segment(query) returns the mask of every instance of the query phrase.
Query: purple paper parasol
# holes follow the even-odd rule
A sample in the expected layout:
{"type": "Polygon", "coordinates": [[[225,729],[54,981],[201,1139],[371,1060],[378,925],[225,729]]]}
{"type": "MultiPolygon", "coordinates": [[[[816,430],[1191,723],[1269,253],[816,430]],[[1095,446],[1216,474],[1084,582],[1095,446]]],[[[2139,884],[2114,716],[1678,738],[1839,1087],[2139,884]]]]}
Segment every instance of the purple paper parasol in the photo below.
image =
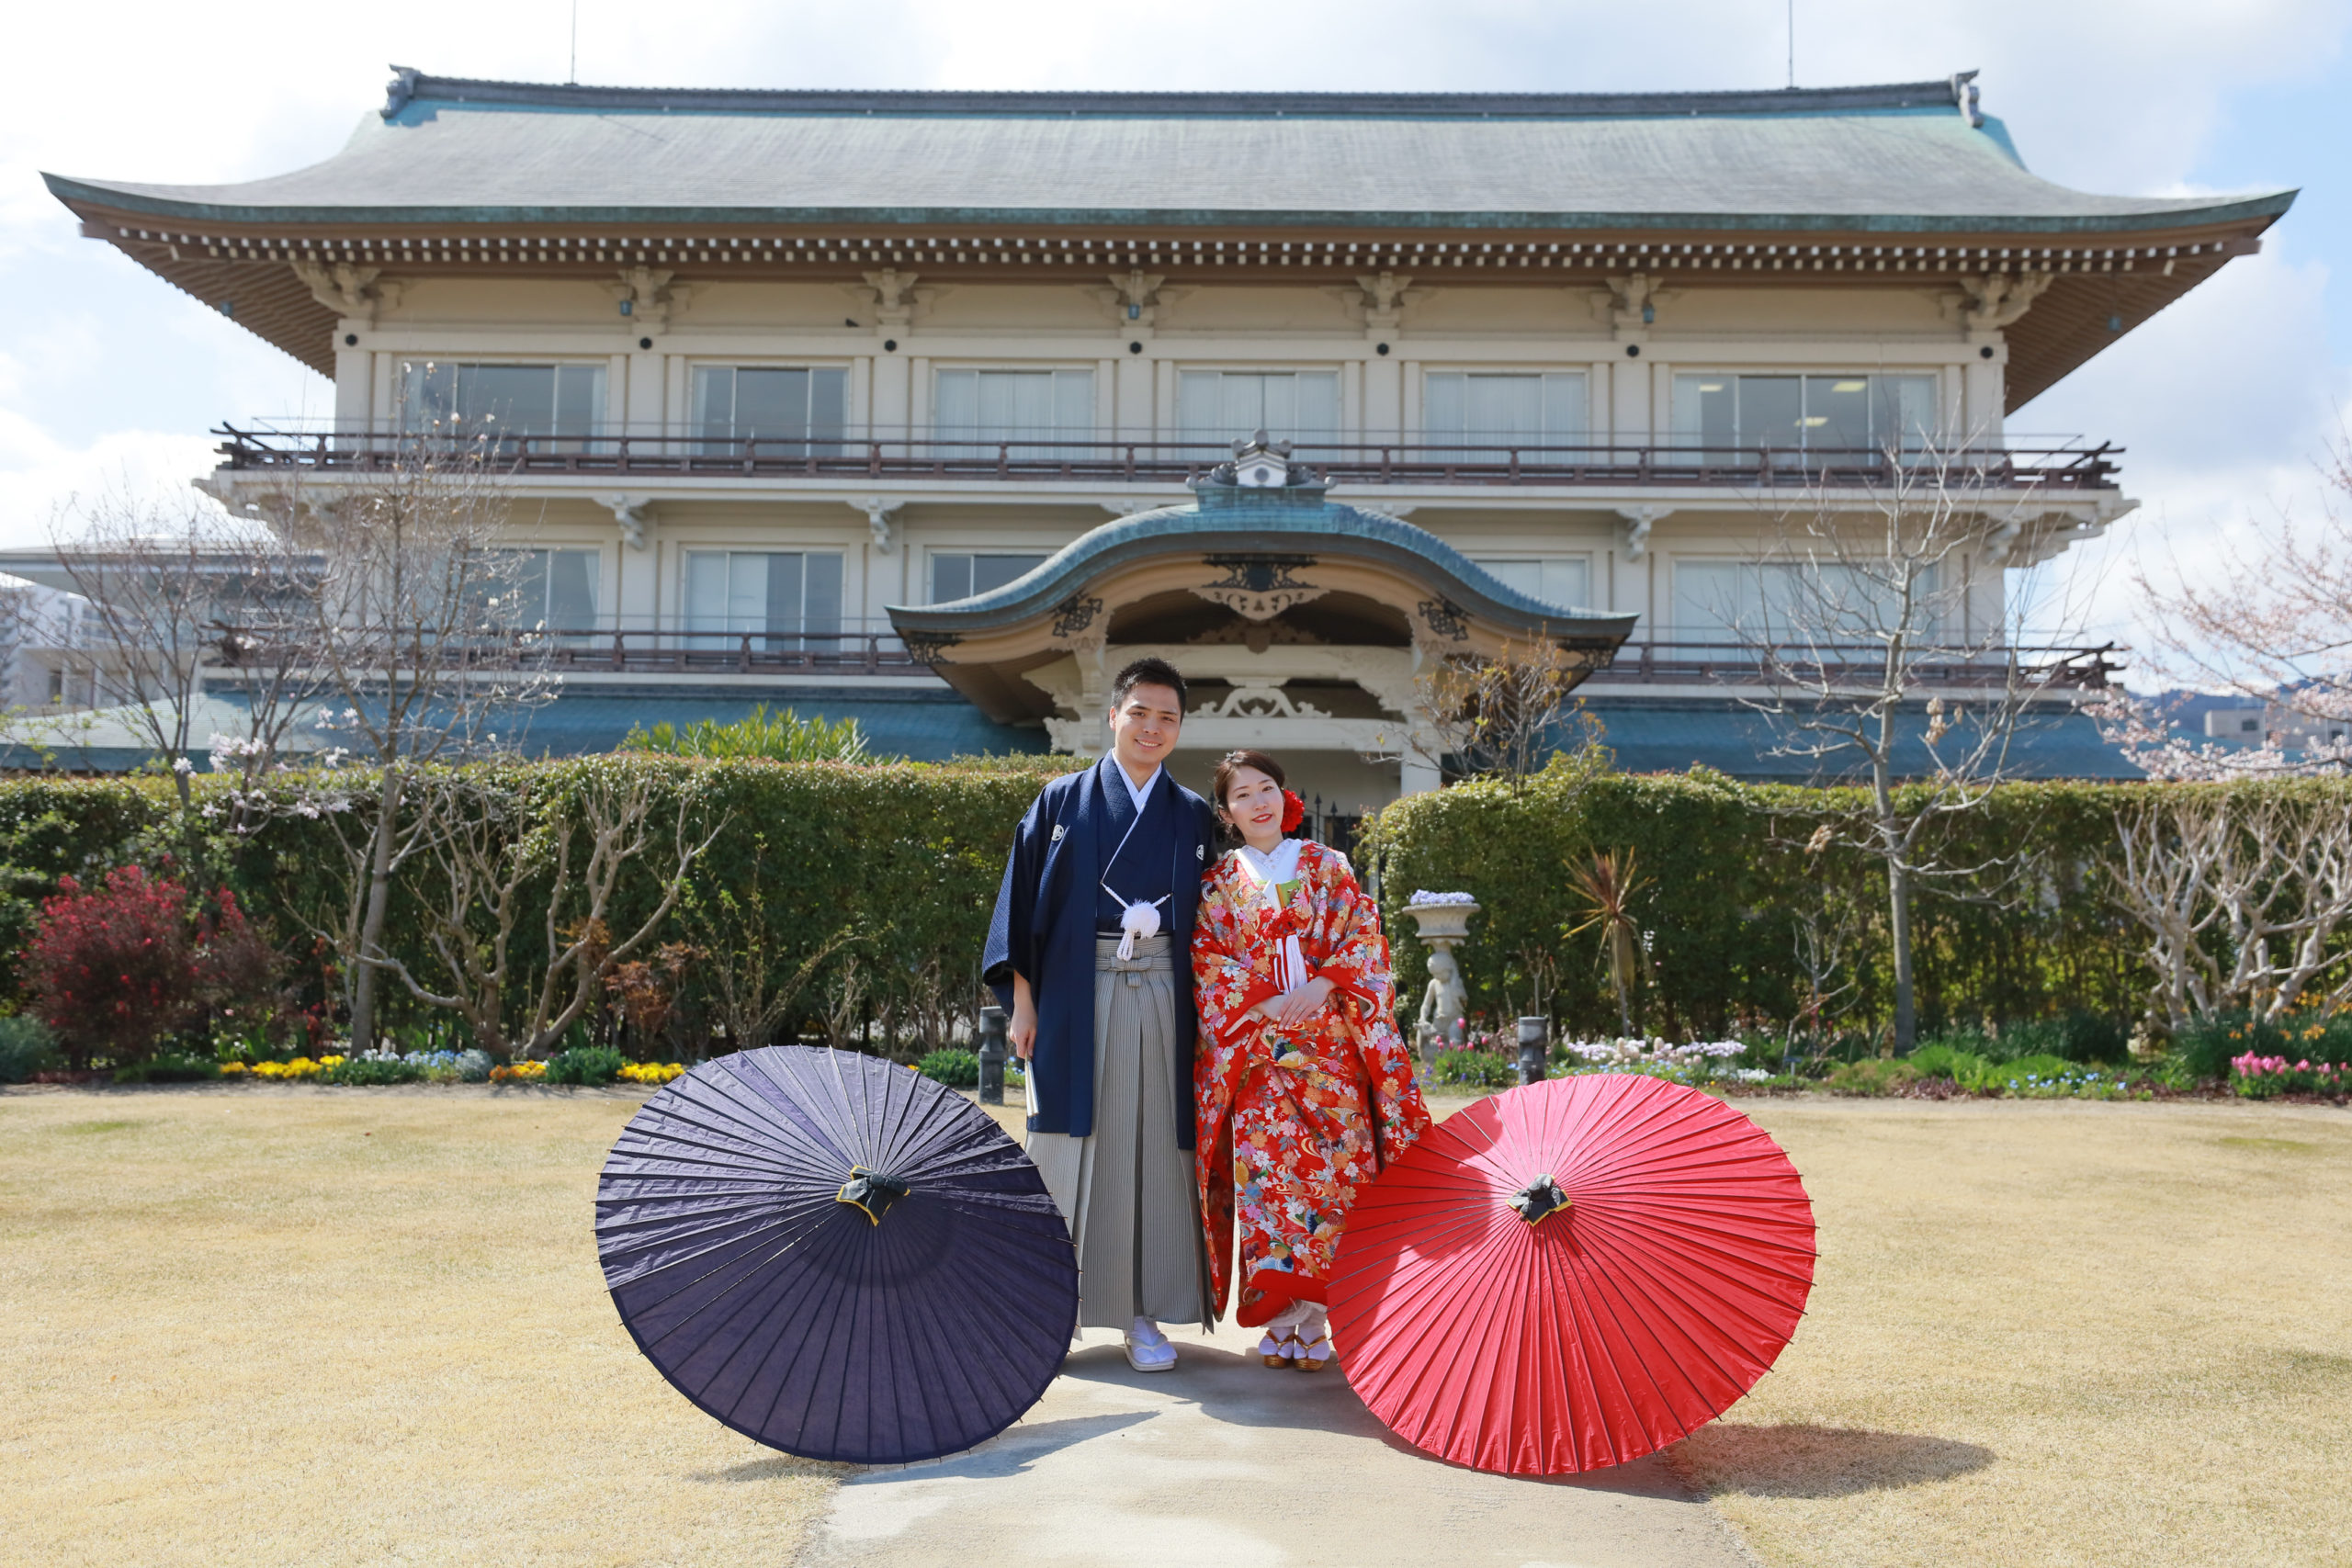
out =
{"type": "Polygon", "coordinates": [[[866,1055],[789,1045],[750,1051],[705,1063],[661,1090],[629,1121],[601,1174],[596,1224],[600,1258],[621,1318],[648,1359],[698,1408],[758,1441],[802,1457],[856,1462],[909,1462],[964,1450],[1001,1432],[1034,1404],[1058,1371],[1075,1329],[1079,1297],[1074,1250],[1065,1224],[1034,1165],[985,1112],[938,1083],[866,1055]]]}

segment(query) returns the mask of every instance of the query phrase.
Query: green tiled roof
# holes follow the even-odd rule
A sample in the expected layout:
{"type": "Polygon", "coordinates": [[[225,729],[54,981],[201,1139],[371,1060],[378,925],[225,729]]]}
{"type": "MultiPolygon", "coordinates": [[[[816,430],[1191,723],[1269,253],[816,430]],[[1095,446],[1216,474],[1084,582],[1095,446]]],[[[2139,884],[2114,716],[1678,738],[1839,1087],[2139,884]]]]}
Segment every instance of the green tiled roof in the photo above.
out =
{"type": "Polygon", "coordinates": [[[2157,199],[2084,194],[2037,177],[2019,164],[1997,121],[1973,114],[1964,79],[1871,87],[1719,94],[1516,95],[776,93],[597,88],[472,82],[402,73],[383,114],[369,113],[343,150],[307,169],[231,186],[171,186],[47,176],[59,197],[194,221],[1080,223],[1464,228],[2070,233],[2114,232],[2277,215],[2293,193],[2157,199]]]}

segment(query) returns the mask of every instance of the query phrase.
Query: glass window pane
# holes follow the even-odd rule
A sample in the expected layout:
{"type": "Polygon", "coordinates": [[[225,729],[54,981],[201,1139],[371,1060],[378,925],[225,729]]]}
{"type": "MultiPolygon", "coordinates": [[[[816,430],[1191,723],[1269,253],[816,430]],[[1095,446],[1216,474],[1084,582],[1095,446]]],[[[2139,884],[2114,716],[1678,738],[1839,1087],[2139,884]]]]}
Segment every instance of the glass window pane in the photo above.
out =
{"type": "Polygon", "coordinates": [[[548,433],[554,428],[555,374],[553,366],[460,366],[458,379],[458,410],[460,420],[469,426],[489,426],[497,431],[523,434],[548,433]]]}
{"type": "Polygon", "coordinates": [[[1543,582],[1542,561],[1531,559],[1479,559],[1476,563],[1506,586],[1532,597],[1541,598],[1543,582]]]}
{"type": "Polygon", "coordinates": [[[1085,370],[1061,370],[1053,373],[1054,405],[1050,416],[1051,430],[1055,434],[1080,440],[1090,439],[1093,434],[1094,415],[1093,372],[1085,370]]]}
{"type": "Polygon", "coordinates": [[[1547,603],[1563,607],[1576,608],[1586,605],[1589,597],[1589,562],[1582,558],[1547,559],[1543,564],[1543,592],[1538,595],[1547,603]]]}
{"type": "Polygon", "coordinates": [[[450,421],[455,415],[457,367],[452,365],[413,361],[404,363],[401,404],[401,423],[403,429],[419,430],[450,421]]]}
{"type": "Polygon", "coordinates": [[[814,369],[809,372],[809,407],[808,432],[812,440],[823,445],[820,450],[824,456],[836,454],[847,430],[847,371],[842,367],[814,369]]]}
{"type": "Polygon", "coordinates": [[[723,631],[728,613],[729,557],[723,552],[689,551],[685,556],[684,597],[687,624],[690,630],[723,631]]]}
{"type": "Polygon", "coordinates": [[[1871,420],[1871,378],[1864,376],[1809,377],[1804,379],[1804,442],[1809,449],[1835,450],[1850,461],[1868,461],[1873,446],[1871,420]]]}
{"type": "Polygon", "coordinates": [[[596,553],[584,550],[557,550],[549,552],[547,616],[550,627],[562,630],[591,630],[596,626],[596,592],[600,558],[596,553]]]}
{"type": "Polygon", "coordinates": [[[761,628],[770,632],[796,632],[801,629],[804,557],[797,554],[770,554],[761,558],[765,562],[765,591],[761,628]]]}
{"type": "Polygon", "coordinates": [[[1466,376],[1453,372],[1432,372],[1424,376],[1423,423],[1425,439],[1432,441],[1464,439],[1468,430],[1466,376]]]}
{"type": "Polygon", "coordinates": [[[1557,445],[1582,445],[1589,439],[1589,424],[1585,375],[1579,373],[1546,373],[1543,378],[1544,416],[1543,432],[1545,442],[1557,445]]]}
{"type": "MultiPolygon", "coordinates": [[[[837,553],[809,553],[804,558],[805,594],[803,615],[805,631],[815,634],[834,634],[842,630],[843,557],[837,553]]],[[[830,643],[820,646],[830,649],[830,643]]]]}
{"type": "Polygon", "coordinates": [[[1936,438],[1939,425],[1937,411],[1936,379],[1933,376],[1907,375],[1874,377],[1872,420],[1875,441],[1882,446],[1894,446],[1905,451],[1917,451],[1936,438]]]}
{"type": "Polygon", "coordinates": [[[1179,426],[1182,438],[1188,442],[1216,442],[1223,439],[1223,414],[1220,403],[1222,378],[1216,371],[1180,371],[1178,380],[1179,426]]]}
{"type": "Polygon", "coordinates": [[[1540,437],[1542,427],[1542,384],[1539,377],[1510,375],[1473,375],[1468,378],[1467,400],[1471,438],[1475,443],[1508,446],[1523,444],[1540,437]]]}
{"type": "Polygon", "coordinates": [[[556,368],[555,405],[548,430],[567,435],[592,435],[600,434],[604,417],[605,367],[575,364],[556,368]]]}
{"type": "Polygon", "coordinates": [[[741,438],[799,440],[808,434],[809,372],[800,369],[744,367],[737,371],[733,433],[741,438]]]}
{"type": "Polygon", "coordinates": [[[1733,377],[1721,374],[1687,374],[1675,377],[1674,400],[1674,434],[1678,444],[1704,447],[1715,453],[1726,452],[1741,444],[1736,418],[1737,394],[1733,377]]]}
{"type": "Polygon", "coordinates": [[[1750,449],[1765,446],[1792,450],[1803,445],[1803,381],[1799,377],[1743,376],[1736,379],[1736,445],[1750,449]]]}
{"type": "Polygon", "coordinates": [[[724,440],[732,434],[733,401],[736,372],[729,367],[699,367],[695,369],[692,417],[697,434],[706,439],[724,440]]]}
{"type": "Polygon", "coordinates": [[[932,587],[930,602],[935,604],[956,602],[970,596],[972,592],[973,558],[969,554],[960,553],[935,552],[931,556],[932,587]]]}
{"type": "Polygon", "coordinates": [[[990,592],[1016,580],[1041,563],[1045,557],[1034,554],[987,554],[970,557],[971,592],[974,595],[990,592]]]}
{"type": "Polygon", "coordinates": [[[1754,569],[1736,561],[1706,560],[1678,560],[1674,566],[1674,639],[1686,642],[1732,642],[1740,628],[1753,627],[1760,618],[1760,596],[1754,569]]]}
{"type": "Polygon", "coordinates": [[[769,558],[763,554],[730,553],[727,556],[727,594],[725,615],[727,630],[739,631],[764,629],[768,602],[767,588],[769,558]]]}
{"type": "Polygon", "coordinates": [[[1296,438],[1313,441],[1335,441],[1340,430],[1338,378],[1335,372],[1301,372],[1293,378],[1295,386],[1296,404],[1291,434],[1296,438]]]}
{"type": "Polygon", "coordinates": [[[978,421],[978,372],[967,370],[942,370],[936,374],[933,412],[935,429],[940,434],[968,439],[977,434],[978,421]]]}

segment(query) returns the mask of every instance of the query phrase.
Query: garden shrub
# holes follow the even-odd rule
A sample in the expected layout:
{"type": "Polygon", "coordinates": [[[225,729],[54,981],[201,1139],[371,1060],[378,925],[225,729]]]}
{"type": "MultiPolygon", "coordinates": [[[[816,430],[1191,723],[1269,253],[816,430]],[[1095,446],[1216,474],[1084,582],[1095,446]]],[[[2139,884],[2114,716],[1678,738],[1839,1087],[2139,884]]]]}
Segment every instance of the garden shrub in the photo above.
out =
{"type": "Polygon", "coordinates": [[[949,1087],[958,1089],[976,1088],[979,1081],[979,1062],[977,1055],[970,1051],[954,1048],[944,1048],[928,1053],[918,1062],[918,1072],[949,1087]]]}
{"type": "Polygon", "coordinates": [[[619,1050],[603,1046],[582,1046],[557,1052],[548,1059],[544,1077],[545,1082],[584,1086],[608,1085],[617,1080],[627,1060],[619,1050]]]}
{"type": "Polygon", "coordinates": [[[118,1068],[112,1077],[117,1084],[187,1082],[208,1081],[221,1077],[221,1066],[217,1060],[174,1052],[161,1052],[148,1058],[118,1068]]]}
{"type": "Polygon", "coordinates": [[[345,1059],[321,1073],[322,1081],[344,1086],[368,1087],[413,1083],[427,1078],[429,1069],[421,1064],[392,1056],[357,1056],[345,1059]]]}
{"type": "Polygon", "coordinates": [[[20,1014],[0,1017],[0,1083],[20,1083],[28,1081],[35,1074],[51,1069],[59,1060],[52,1033],[37,1018],[20,1014]]]}
{"type": "Polygon", "coordinates": [[[1873,1097],[1893,1094],[1924,1076],[1920,1067],[1911,1059],[1872,1058],[1840,1064],[1833,1068],[1825,1082],[1831,1092],[1845,1095],[1873,1097]]]}
{"type": "Polygon", "coordinates": [[[2352,1064],[2352,1015],[2324,1020],[2295,1014],[2275,1021],[2260,1021],[2240,1012],[2199,1021],[2181,1031],[2174,1043],[2185,1063],[2199,1078],[2217,1078],[2228,1076],[2233,1060],[2245,1055],[2333,1065],[2352,1064]]]}
{"type": "Polygon", "coordinates": [[[1478,1051],[1453,1051],[1438,1054],[1431,1077],[1435,1084],[1497,1089],[1513,1087],[1519,1082],[1515,1062],[1500,1054],[1478,1051]]]}
{"type": "Polygon", "coordinates": [[[185,1021],[198,998],[199,976],[186,910],[186,890],[132,865],[111,871],[103,886],[86,889],[72,876],[61,878],[59,894],[43,903],[26,962],[37,1012],[80,1066],[99,1055],[123,1067],[138,1063],[185,1021]]]}

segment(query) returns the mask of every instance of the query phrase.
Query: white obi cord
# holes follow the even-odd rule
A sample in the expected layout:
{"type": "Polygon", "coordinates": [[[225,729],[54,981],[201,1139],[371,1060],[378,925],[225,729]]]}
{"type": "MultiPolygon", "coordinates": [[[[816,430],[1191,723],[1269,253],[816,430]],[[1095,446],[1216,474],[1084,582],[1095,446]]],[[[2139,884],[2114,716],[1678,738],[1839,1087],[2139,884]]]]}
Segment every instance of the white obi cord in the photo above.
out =
{"type": "MultiPolygon", "coordinates": [[[[1277,909],[1281,907],[1278,883],[1295,881],[1302,840],[1285,839],[1269,855],[1244,844],[1238,852],[1241,865],[1259,884],[1267,903],[1277,909]]],[[[1283,936],[1276,955],[1276,980],[1284,995],[1306,983],[1309,976],[1296,935],[1283,936]]]]}

